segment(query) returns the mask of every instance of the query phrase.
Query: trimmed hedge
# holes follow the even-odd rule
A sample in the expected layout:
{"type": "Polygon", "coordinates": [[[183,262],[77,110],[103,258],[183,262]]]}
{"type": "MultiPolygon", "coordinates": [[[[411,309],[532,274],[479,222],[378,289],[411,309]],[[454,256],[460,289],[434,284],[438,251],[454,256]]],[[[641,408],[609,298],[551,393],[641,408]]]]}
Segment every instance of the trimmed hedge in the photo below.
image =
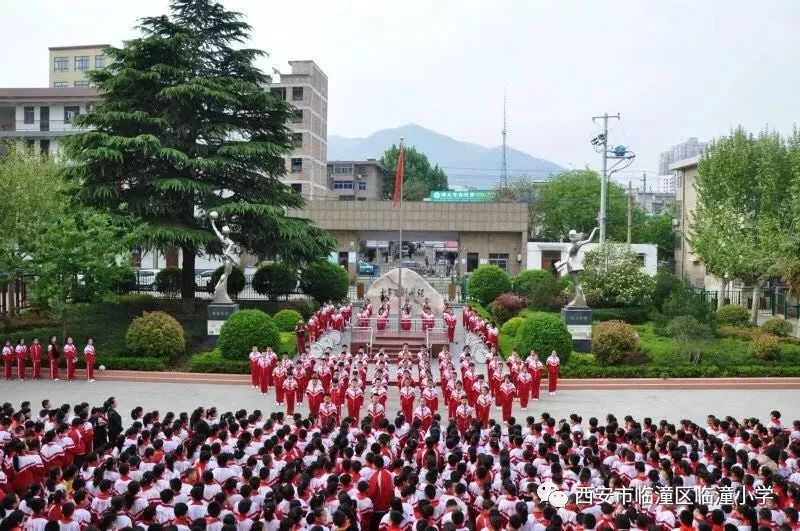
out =
{"type": "Polygon", "coordinates": [[[302,273],[300,283],[301,290],[318,302],[322,303],[327,300],[339,301],[346,298],[348,290],[348,277],[346,269],[339,265],[324,261],[318,261],[308,265],[302,273]]]}
{"type": "Polygon", "coordinates": [[[512,338],[516,336],[519,328],[525,320],[523,317],[519,317],[510,318],[501,328],[501,333],[502,333],[512,338]]]}
{"type": "Polygon", "coordinates": [[[177,267],[168,267],[158,272],[154,281],[154,287],[156,291],[162,293],[168,298],[176,298],[181,291],[182,279],[182,269],[177,267]]]}
{"type": "Polygon", "coordinates": [[[138,356],[166,358],[172,358],[184,352],[185,348],[185,338],[183,328],[177,320],[167,313],[160,311],[146,312],[132,320],[125,335],[125,342],[128,349],[138,356]]]}
{"type": "Polygon", "coordinates": [[[548,270],[540,269],[531,269],[519,273],[513,280],[514,291],[519,294],[527,298],[531,306],[537,309],[544,309],[549,307],[553,304],[553,299],[560,291],[558,280],[555,275],[548,270]]]}
{"type": "Polygon", "coordinates": [[[218,348],[211,351],[197,353],[190,358],[185,368],[186,372],[209,373],[244,374],[249,373],[249,362],[247,359],[239,360],[234,360],[224,357],[218,348]]]}
{"type": "Polygon", "coordinates": [[[274,349],[280,349],[280,341],[279,332],[271,317],[260,310],[251,309],[237,311],[226,320],[222,326],[217,346],[225,358],[234,360],[241,359],[247,360],[249,353],[255,344],[260,348],[270,346],[274,349]]]}
{"type": "Polygon", "coordinates": [[[641,307],[620,307],[616,308],[592,308],[592,319],[599,322],[608,321],[623,321],[630,324],[642,324],[648,321],[649,316],[647,308],[641,307]]]}
{"type": "Polygon", "coordinates": [[[511,282],[509,277],[505,270],[493,264],[485,264],[474,270],[468,277],[468,296],[486,307],[500,295],[511,290],[511,282]]]}
{"type": "Polygon", "coordinates": [[[510,293],[503,293],[494,300],[491,305],[491,311],[494,318],[499,324],[504,323],[510,319],[517,316],[522,309],[526,306],[526,298],[510,293]]]}
{"type": "Polygon", "coordinates": [[[562,364],[567,362],[572,351],[572,337],[569,331],[558,315],[553,313],[533,312],[521,325],[514,340],[514,345],[522,357],[526,357],[532,349],[541,355],[544,359],[554,350],[558,353],[562,364]]]}
{"type": "Polygon", "coordinates": [[[275,300],[281,297],[294,292],[296,290],[298,281],[297,269],[285,263],[277,262],[270,264],[264,265],[257,270],[253,276],[252,283],[253,289],[258,293],[266,296],[270,300],[275,300]]]}
{"type": "Polygon", "coordinates": [[[297,311],[289,309],[283,309],[273,315],[273,321],[280,331],[285,332],[293,332],[298,321],[302,320],[302,315],[297,311]]]}
{"type": "MultiPolygon", "coordinates": [[[[231,298],[236,298],[244,288],[246,283],[243,270],[237,266],[233,266],[230,276],[227,282],[227,292],[231,298]]],[[[224,266],[219,266],[212,274],[208,282],[207,287],[208,292],[213,294],[216,286],[224,271],[224,266]]]]}
{"type": "Polygon", "coordinates": [[[800,366],[727,366],[723,367],[712,365],[630,366],[605,366],[588,364],[584,365],[578,364],[574,365],[561,366],[559,374],[561,378],[695,378],[722,377],[800,377],[800,366]]]}
{"type": "Polygon", "coordinates": [[[726,305],[716,311],[716,317],[717,323],[721,325],[744,326],[750,323],[750,311],[742,306],[736,305],[726,305]]]}
{"type": "Polygon", "coordinates": [[[593,326],[592,335],[592,353],[599,364],[614,365],[633,361],[640,355],[638,334],[631,325],[622,321],[614,320],[599,323],[593,326]]]}
{"type": "Polygon", "coordinates": [[[765,333],[780,337],[787,337],[793,330],[791,323],[785,319],[777,317],[773,317],[766,320],[761,327],[761,330],[765,333]]]}

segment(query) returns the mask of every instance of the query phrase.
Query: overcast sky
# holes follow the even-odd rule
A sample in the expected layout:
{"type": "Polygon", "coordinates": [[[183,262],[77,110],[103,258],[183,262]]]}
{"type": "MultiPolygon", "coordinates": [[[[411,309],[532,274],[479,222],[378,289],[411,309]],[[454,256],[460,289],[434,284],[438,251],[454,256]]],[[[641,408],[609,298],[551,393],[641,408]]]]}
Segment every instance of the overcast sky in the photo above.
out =
{"type": "MultiPolygon", "coordinates": [[[[606,112],[622,114],[622,123],[612,123],[611,142],[629,145],[638,155],[634,170],[657,170],[658,153],[694,135],[705,141],[740,123],[755,131],[767,125],[789,133],[799,114],[798,84],[800,5],[794,0],[640,1],[573,1],[379,0],[224,1],[229,8],[245,13],[254,30],[252,44],[272,54],[262,67],[288,70],[289,59],[314,59],[329,76],[329,134],[363,137],[379,129],[413,122],[462,140],[493,146],[500,144],[504,86],[509,98],[509,145],[567,167],[599,166],[599,157],[588,143],[600,127],[590,117],[606,112]]],[[[166,0],[113,1],[72,0],[68,2],[4,0],[0,28],[5,46],[0,87],[46,86],[48,77],[48,46],[120,42],[132,36],[137,18],[166,12],[166,0]]]]}

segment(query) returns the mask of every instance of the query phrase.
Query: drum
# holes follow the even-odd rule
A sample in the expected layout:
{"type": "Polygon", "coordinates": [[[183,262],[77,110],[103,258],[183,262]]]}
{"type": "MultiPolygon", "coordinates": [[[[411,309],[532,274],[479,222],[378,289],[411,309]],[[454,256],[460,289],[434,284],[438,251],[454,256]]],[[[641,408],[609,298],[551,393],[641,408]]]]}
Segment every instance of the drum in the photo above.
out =
{"type": "Polygon", "coordinates": [[[338,331],[334,330],[330,332],[329,331],[328,338],[329,336],[333,343],[333,345],[337,345],[340,344],[341,340],[341,333],[338,331]]]}
{"type": "Polygon", "coordinates": [[[312,355],[316,358],[318,358],[318,359],[322,357],[324,353],[324,348],[319,342],[315,342],[310,345],[312,355]]]}
{"type": "Polygon", "coordinates": [[[320,339],[318,343],[322,345],[323,349],[332,348],[334,345],[333,341],[330,336],[326,335],[326,336],[320,339]]]}
{"type": "Polygon", "coordinates": [[[475,349],[473,356],[474,360],[478,363],[485,363],[486,360],[489,353],[488,349],[483,344],[479,344],[475,349]]]}

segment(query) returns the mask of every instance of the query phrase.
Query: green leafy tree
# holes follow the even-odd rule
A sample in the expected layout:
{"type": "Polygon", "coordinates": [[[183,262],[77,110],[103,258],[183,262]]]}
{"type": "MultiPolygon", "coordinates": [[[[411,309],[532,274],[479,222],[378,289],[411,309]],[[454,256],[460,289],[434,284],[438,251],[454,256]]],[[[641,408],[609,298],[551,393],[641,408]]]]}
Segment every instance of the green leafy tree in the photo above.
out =
{"type": "Polygon", "coordinates": [[[238,13],[226,11],[222,4],[209,0],[171,0],[169,14],[141,19],[139,27],[143,37],[126,41],[124,47],[105,49],[110,61],[109,67],[89,73],[90,80],[105,97],[92,111],[77,118],[77,125],[91,130],[65,138],[65,154],[72,162],[64,173],[80,188],[74,197],[81,203],[110,209],[114,216],[130,217],[145,229],[138,244],[145,248],[182,250],[182,298],[186,312],[194,308],[195,259],[202,246],[214,252],[217,243],[205,214],[216,209],[230,228],[236,242],[245,250],[259,257],[278,255],[301,262],[325,255],[335,246],[332,237],[306,220],[287,217],[284,210],[303,206],[303,200],[279,179],[285,172],[284,158],[292,149],[292,135],[286,125],[294,109],[264,87],[269,79],[253,64],[264,52],[240,45],[249,39],[251,28],[238,13]]]}
{"type": "Polygon", "coordinates": [[[528,224],[529,238],[533,238],[536,234],[537,212],[537,203],[539,190],[544,182],[534,180],[528,177],[520,177],[507,185],[498,187],[493,191],[493,197],[495,201],[502,202],[509,202],[524,203],[528,204],[528,224]]]}
{"type": "Polygon", "coordinates": [[[584,291],[588,297],[593,298],[605,305],[643,306],[649,303],[655,287],[655,280],[642,269],[642,265],[636,254],[630,251],[626,245],[610,242],[586,252],[584,259],[584,270],[581,274],[584,291]]]}
{"type": "Polygon", "coordinates": [[[303,292],[308,295],[318,302],[322,303],[328,300],[339,301],[343,299],[347,296],[348,288],[348,278],[346,269],[339,265],[324,261],[319,261],[310,264],[303,270],[300,280],[300,287],[303,292]]]}
{"type": "Polygon", "coordinates": [[[673,220],[675,216],[675,210],[673,205],[659,213],[644,217],[642,226],[634,228],[633,235],[633,241],[636,243],[655,244],[657,248],[658,261],[671,262],[674,260],[675,248],[675,231],[673,225],[673,220]]]}
{"type": "MultiPolygon", "coordinates": [[[[437,165],[431,166],[426,155],[412,146],[404,146],[404,171],[403,200],[418,201],[428,197],[430,191],[448,190],[448,181],[445,172],[437,165]]],[[[381,164],[389,169],[390,178],[384,179],[383,190],[383,198],[388,199],[394,196],[394,179],[399,153],[399,146],[393,144],[392,147],[386,150],[380,160],[381,164]]]]}
{"type": "Polygon", "coordinates": [[[712,273],[725,281],[737,278],[752,286],[751,322],[756,323],[758,307],[757,303],[764,280],[776,273],[776,265],[793,232],[792,201],[787,199],[787,191],[792,189],[792,164],[786,142],[777,133],[764,131],[755,137],[738,128],[727,136],[715,140],[700,158],[696,183],[698,198],[697,207],[689,228],[689,239],[694,252],[712,273]]]}

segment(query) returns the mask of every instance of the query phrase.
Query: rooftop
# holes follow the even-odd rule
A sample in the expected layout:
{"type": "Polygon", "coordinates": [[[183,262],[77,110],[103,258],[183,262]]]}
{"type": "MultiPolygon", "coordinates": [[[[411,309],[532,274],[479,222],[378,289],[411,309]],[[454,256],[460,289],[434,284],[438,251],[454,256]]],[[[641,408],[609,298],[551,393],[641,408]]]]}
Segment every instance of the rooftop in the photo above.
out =
{"type": "Polygon", "coordinates": [[[51,47],[47,48],[51,51],[74,50],[82,49],[101,48],[109,47],[109,44],[90,44],[88,45],[75,45],[69,46],[51,47]]]}
{"type": "Polygon", "coordinates": [[[698,165],[700,156],[698,155],[681,160],[669,165],[669,170],[680,170],[697,166],[698,165]]]}
{"type": "Polygon", "coordinates": [[[0,100],[8,101],[12,100],[39,99],[49,100],[90,98],[99,97],[99,93],[96,88],[88,87],[73,87],[61,88],[39,87],[31,88],[0,88],[0,100]]]}

